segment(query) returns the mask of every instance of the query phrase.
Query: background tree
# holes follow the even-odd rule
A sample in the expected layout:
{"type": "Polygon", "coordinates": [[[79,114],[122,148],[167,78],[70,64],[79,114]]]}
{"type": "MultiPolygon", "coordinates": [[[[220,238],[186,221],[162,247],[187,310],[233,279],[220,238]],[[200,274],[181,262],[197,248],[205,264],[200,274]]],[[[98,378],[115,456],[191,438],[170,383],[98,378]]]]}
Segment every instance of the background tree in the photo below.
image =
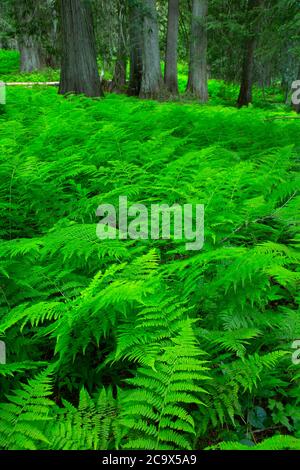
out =
{"type": "Polygon", "coordinates": [[[127,57],[127,33],[126,10],[126,0],[117,0],[117,37],[118,35],[117,44],[117,49],[113,80],[112,89],[113,91],[117,91],[124,90],[126,83],[127,57]]]}
{"type": "Polygon", "coordinates": [[[3,0],[0,4],[0,49],[18,49],[15,31],[15,26],[14,22],[15,18],[13,17],[12,10],[12,6],[11,2],[7,0],[3,0]]]}
{"type": "Polygon", "coordinates": [[[172,94],[178,94],[178,81],[177,56],[178,40],[179,18],[179,0],[169,0],[168,5],[168,17],[167,40],[166,47],[165,70],[164,79],[166,87],[172,94]]]}
{"type": "Polygon", "coordinates": [[[142,77],[143,69],[143,57],[142,44],[143,40],[142,19],[142,11],[141,4],[139,0],[128,0],[128,19],[129,25],[130,59],[130,77],[128,89],[128,94],[134,96],[139,96],[141,88],[142,77]]]}
{"type": "Polygon", "coordinates": [[[258,9],[262,4],[264,0],[248,0],[247,11],[247,35],[245,41],[245,49],[243,61],[240,91],[237,103],[239,107],[246,106],[252,102],[252,91],[253,77],[254,59],[255,47],[257,42],[258,24],[257,16],[260,12],[259,13],[258,9]]]}
{"type": "Polygon", "coordinates": [[[18,47],[20,52],[20,72],[30,72],[41,69],[45,66],[45,54],[42,47],[40,39],[43,33],[42,23],[40,21],[42,17],[43,4],[42,0],[15,0],[14,5],[14,9],[17,27],[16,30],[18,43],[18,47]]]}
{"type": "Polygon", "coordinates": [[[189,76],[188,80],[187,91],[196,97],[202,102],[208,102],[207,67],[207,24],[208,0],[193,0],[192,13],[191,35],[190,44],[190,53],[189,76]]]}
{"type": "Polygon", "coordinates": [[[161,68],[160,59],[159,36],[156,5],[156,0],[144,0],[143,7],[143,40],[142,44],[143,58],[143,69],[140,96],[143,98],[158,98],[164,93],[164,86],[161,68]]]}
{"type": "Polygon", "coordinates": [[[62,94],[70,93],[84,94],[91,97],[98,97],[103,95],[97,63],[96,48],[93,26],[92,14],[88,0],[60,0],[61,23],[62,45],[62,54],[61,77],[59,92],[62,94]]]}
{"type": "MultiPolygon", "coordinates": [[[[291,84],[297,77],[299,53],[299,0],[264,0],[263,8],[255,9],[259,14],[251,13],[251,2],[247,0],[209,0],[209,12],[204,21],[193,13],[195,7],[205,3],[199,0],[181,0],[178,12],[178,0],[160,0],[148,2],[141,0],[86,0],[92,8],[96,40],[96,50],[99,72],[109,81],[109,90],[125,90],[129,95],[142,96],[141,88],[144,68],[144,96],[149,97],[163,96],[166,90],[176,95],[179,76],[181,91],[186,85],[185,79],[189,62],[188,90],[198,99],[206,98],[207,89],[205,75],[234,84],[240,84],[240,102],[247,103],[252,96],[247,96],[247,87],[251,91],[253,84],[261,89],[265,100],[271,99],[270,92],[265,89],[271,86],[282,87],[284,101],[289,105],[291,101],[291,84]],[[165,56],[165,88],[162,81],[158,57],[165,56]],[[125,59],[130,56],[130,75],[127,89],[125,83],[125,59]],[[208,27],[204,29],[204,41],[194,41],[203,23],[208,27]],[[207,48],[207,64],[199,75],[199,58],[205,62],[207,48]],[[197,49],[197,43],[204,48],[204,53],[193,54],[197,49]],[[209,30],[209,41],[205,49],[205,38],[209,30]],[[157,25],[157,33],[152,27],[153,18],[157,25]],[[204,92],[200,92],[202,79],[204,84],[204,92]],[[143,68],[143,56],[148,58],[143,68]],[[154,47],[150,44],[152,39],[157,43],[154,47]],[[251,75],[251,85],[248,79],[251,75]],[[178,77],[177,66],[180,72],[178,77]]],[[[59,68],[60,56],[60,30],[58,23],[57,0],[2,0],[0,7],[0,47],[15,49],[18,41],[20,46],[22,71],[38,69],[45,67],[59,68]]],[[[239,97],[231,95],[231,104],[239,97]]]]}
{"type": "Polygon", "coordinates": [[[96,47],[98,58],[98,62],[101,67],[101,73],[105,74],[107,72],[113,75],[116,54],[118,43],[118,3],[117,5],[118,0],[113,0],[109,1],[105,0],[92,0],[92,5],[93,21],[96,40],[96,47]]]}

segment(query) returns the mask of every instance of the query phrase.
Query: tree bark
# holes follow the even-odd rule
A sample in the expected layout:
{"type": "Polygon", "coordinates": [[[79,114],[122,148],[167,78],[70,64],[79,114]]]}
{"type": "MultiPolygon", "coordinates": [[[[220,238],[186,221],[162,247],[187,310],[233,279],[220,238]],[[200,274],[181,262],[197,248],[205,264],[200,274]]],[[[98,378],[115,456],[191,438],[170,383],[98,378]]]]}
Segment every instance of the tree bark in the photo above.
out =
{"type": "Polygon", "coordinates": [[[142,14],[140,5],[137,2],[137,0],[129,0],[128,5],[129,32],[130,50],[130,77],[128,89],[128,96],[139,96],[141,88],[142,76],[143,69],[142,48],[143,37],[142,24],[142,14]]]}
{"type": "Polygon", "coordinates": [[[165,69],[164,81],[167,89],[170,93],[174,95],[178,94],[178,81],[177,58],[178,39],[179,25],[179,0],[169,0],[168,5],[168,18],[167,39],[165,69]]]}
{"type": "Polygon", "coordinates": [[[248,27],[249,33],[245,43],[245,50],[243,60],[241,82],[240,90],[237,105],[240,108],[244,106],[248,106],[252,101],[253,72],[254,64],[254,57],[256,44],[257,34],[257,25],[253,25],[254,18],[254,14],[257,8],[261,6],[262,0],[248,0],[248,9],[247,11],[249,24],[248,27]]]}
{"type": "Polygon", "coordinates": [[[237,105],[238,103],[238,107],[248,106],[252,101],[252,88],[253,82],[252,84],[253,72],[254,61],[255,43],[255,38],[249,38],[246,43],[245,51],[243,60],[242,73],[241,83],[239,95],[237,105]]]}
{"type": "Polygon", "coordinates": [[[161,69],[160,58],[159,37],[156,4],[156,0],[144,0],[143,5],[144,5],[143,20],[143,69],[140,96],[142,98],[146,98],[155,99],[161,97],[164,93],[165,89],[161,69]]]}
{"type": "Polygon", "coordinates": [[[191,39],[190,48],[190,55],[189,76],[188,80],[187,91],[204,103],[208,101],[207,64],[207,24],[208,4],[208,0],[193,0],[192,11],[191,39]]]}
{"type": "Polygon", "coordinates": [[[15,0],[14,6],[17,25],[17,32],[18,46],[20,54],[20,72],[30,72],[42,69],[45,65],[45,58],[41,44],[41,28],[39,24],[40,12],[41,5],[40,0],[15,0]]]}
{"type": "Polygon", "coordinates": [[[103,95],[97,64],[96,48],[92,16],[89,0],[60,0],[61,23],[62,49],[61,79],[60,84],[59,93],[64,94],[68,93],[83,94],[90,97],[99,97],[103,95]]]}
{"type": "Polygon", "coordinates": [[[18,44],[20,55],[20,72],[31,72],[39,70],[45,67],[45,62],[39,46],[35,38],[31,36],[23,34],[20,38],[19,36],[18,44]]]}
{"type": "Polygon", "coordinates": [[[121,91],[125,88],[126,82],[127,55],[126,42],[126,28],[125,17],[126,19],[125,10],[125,4],[124,0],[118,0],[118,40],[117,55],[114,72],[114,75],[112,83],[112,91],[121,91]]]}
{"type": "Polygon", "coordinates": [[[59,15],[57,2],[52,0],[45,0],[48,5],[49,12],[51,15],[49,22],[48,31],[48,42],[46,50],[46,66],[52,68],[59,69],[61,60],[61,49],[60,51],[61,43],[59,24],[59,15]]]}

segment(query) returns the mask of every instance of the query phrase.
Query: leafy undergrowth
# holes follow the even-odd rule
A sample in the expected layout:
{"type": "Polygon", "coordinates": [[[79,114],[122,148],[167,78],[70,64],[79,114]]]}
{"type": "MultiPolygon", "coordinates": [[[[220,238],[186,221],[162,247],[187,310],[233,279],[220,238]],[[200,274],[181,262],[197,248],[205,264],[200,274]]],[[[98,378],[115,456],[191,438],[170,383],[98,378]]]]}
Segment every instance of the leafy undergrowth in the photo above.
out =
{"type": "Polygon", "coordinates": [[[1,78],[3,74],[9,74],[18,73],[19,67],[20,57],[18,51],[0,49],[0,72],[1,78]]]}
{"type": "MultiPolygon", "coordinates": [[[[29,73],[21,73],[18,71],[19,67],[19,53],[15,51],[0,50],[0,80],[6,83],[17,82],[57,82],[60,78],[60,71],[49,68],[29,73]]],[[[236,105],[239,92],[239,84],[235,83],[227,83],[223,80],[210,79],[208,82],[209,96],[209,103],[213,105],[232,106],[236,105]]],[[[282,89],[278,86],[274,86],[263,89],[256,86],[253,87],[253,106],[273,110],[286,113],[288,111],[288,107],[284,105],[284,95],[282,89]]],[[[195,102],[193,97],[186,95],[186,88],[188,76],[188,66],[185,64],[178,64],[178,82],[180,94],[179,98],[171,97],[171,100],[175,100],[195,102]]],[[[112,80],[113,74],[111,71],[103,69],[103,65],[99,59],[99,73],[104,75],[104,80],[112,80]]],[[[164,68],[164,64],[162,62],[162,72],[164,68]]],[[[129,69],[127,76],[129,80],[129,69]]]]}
{"type": "Polygon", "coordinates": [[[6,74],[0,74],[1,81],[4,81],[5,83],[20,82],[57,82],[60,78],[60,74],[59,70],[55,70],[50,68],[46,68],[40,71],[23,73],[18,72],[6,74]]]}
{"type": "MultiPolygon", "coordinates": [[[[209,102],[215,105],[232,106],[236,105],[239,94],[240,85],[237,83],[229,83],[219,79],[208,79],[209,102]]],[[[262,88],[257,86],[253,86],[253,106],[263,108],[277,109],[287,111],[287,107],[283,105],[284,101],[284,94],[280,86],[272,85],[274,86],[262,88]]],[[[179,64],[178,69],[178,82],[180,94],[185,96],[186,89],[188,78],[188,66],[184,64],[179,64]]]]}
{"type": "Polygon", "coordinates": [[[138,449],[196,449],[220,445],[223,449],[258,443],[279,433],[285,437],[265,441],[263,448],[300,448],[299,380],[300,368],[292,362],[292,342],[300,337],[298,251],[299,229],[296,218],[299,201],[296,178],[299,159],[299,122],[295,120],[270,120],[274,114],[261,110],[151,102],[110,95],[102,100],[91,100],[81,97],[60,98],[54,89],[19,89],[9,89],[5,114],[0,115],[1,177],[0,272],[0,339],[6,342],[8,364],[0,366],[0,447],[12,449],[138,449]],[[128,203],[205,204],[205,243],[202,251],[186,251],[185,240],[99,240],[96,235],[96,208],[103,203],[118,205],[118,196],[128,196],[128,203]]]}
{"type": "Polygon", "coordinates": [[[0,49],[0,80],[6,83],[13,82],[36,82],[55,81],[59,81],[60,74],[59,70],[54,70],[50,68],[46,68],[40,71],[24,73],[20,73],[20,55],[18,51],[10,50],[6,50],[0,49]]]}

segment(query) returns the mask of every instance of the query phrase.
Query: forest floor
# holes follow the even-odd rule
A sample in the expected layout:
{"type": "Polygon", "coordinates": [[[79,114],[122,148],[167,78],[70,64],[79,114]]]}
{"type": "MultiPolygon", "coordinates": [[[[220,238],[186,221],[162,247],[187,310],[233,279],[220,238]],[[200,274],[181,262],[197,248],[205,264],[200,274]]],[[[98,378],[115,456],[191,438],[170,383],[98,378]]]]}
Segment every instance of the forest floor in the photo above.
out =
{"type": "MultiPolygon", "coordinates": [[[[18,381],[26,378],[21,375],[60,355],[60,382],[53,388],[57,403],[62,395],[74,403],[83,385],[92,393],[102,385],[124,387],[124,380],[132,376],[133,370],[142,375],[161,359],[160,348],[182,336],[188,317],[194,325],[195,342],[207,353],[209,382],[201,384],[209,393],[202,396],[198,411],[191,411],[198,429],[196,438],[186,431],[187,439],[213,445],[216,428],[220,440],[254,443],[277,432],[300,436],[300,425],[297,389],[300,368],[292,363],[292,342],[300,337],[296,264],[296,242],[299,237],[296,216],[298,206],[297,181],[300,147],[300,123],[288,109],[279,103],[278,91],[267,90],[271,103],[262,103],[259,90],[255,92],[258,105],[239,110],[233,107],[237,88],[212,80],[210,84],[211,104],[155,102],[111,94],[100,100],[58,96],[56,88],[7,88],[7,102],[0,117],[1,236],[0,265],[5,293],[0,305],[0,337],[5,334],[10,361],[8,372],[13,372],[13,364],[25,363],[23,369],[16,368],[18,381]],[[200,252],[186,252],[184,240],[110,240],[102,242],[96,238],[96,208],[103,203],[118,205],[118,196],[127,196],[130,203],[205,204],[205,244],[200,252]],[[147,318],[147,306],[160,312],[158,317],[147,318]],[[77,311],[75,320],[68,314],[77,311]]],[[[6,381],[0,393],[1,401],[17,382],[6,381]]],[[[0,78],[13,81],[21,77],[11,73],[0,78]]],[[[192,374],[185,387],[192,390],[192,374]]],[[[56,77],[48,73],[42,77],[56,77]]],[[[126,385],[123,394],[131,387],[126,385]]]]}

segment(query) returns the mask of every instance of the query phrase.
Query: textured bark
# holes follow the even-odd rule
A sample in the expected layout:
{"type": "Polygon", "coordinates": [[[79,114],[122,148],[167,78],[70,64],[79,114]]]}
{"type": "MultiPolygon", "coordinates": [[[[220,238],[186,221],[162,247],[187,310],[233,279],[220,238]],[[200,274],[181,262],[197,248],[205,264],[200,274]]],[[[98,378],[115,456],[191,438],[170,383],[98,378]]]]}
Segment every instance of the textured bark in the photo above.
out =
{"type": "Polygon", "coordinates": [[[61,60],[61,51],[60,49],[61,45],[61,41],[59,23],[59,17],[58,6],[57,2],[52,3],[52,0],[45,0],[49,4],[48,8],[51,13],[51,20],[49,21],[48,42],[48,46],[46,49],[46,66],[52,68],[59,69],[61,60]]]}
{"type": "Polygon", "coordinates": [[[241,83],[239,95],[237,103],[238,107],[248,106],[252,101],[253,72],[254,64],[254,57],[256,44],[257,34],[257,24],[252,25],[254,18],[255,10],[262,4],[262,0],[248,0],[248,15],[250,24],[249,25],[249,34],[245,42],[245,50],[243,59],[242,72],[241,83]]]}
{"type": "Polygon", "coordinates": [[[141,88],[143,66],[142,51],[143,34],[142,29],[142,15],[140,6],[136,0],[129,0],[128,18],[129,20],[129,31],[130,53],[130,77],[128,89],[128,96],[139,96],[141,88]]]}
{"type": "Polygon", "coordinates": [[[208,0],[193,0],[192,13],[191,38],[190,49],[190,55],[189,76],[188,80],[187,91],[196,97],[202,102],[208,102],[207,64],[207,24],[208,4],[208,0]]]}
{"type": "Polygon", "coordinates": [[[153,99],[161,97],[164,93],[165,89],[161,70],[160,59],[158,24],[156,6],[156,0],[144,0],[143,5],[144,5],[143,20],[143,70],[140,96],[143,98],[151,98],[153,99]]]}
{"type": "Polygon", "coordinates": [[[127,56],[126,39],[125,6],[125,0],[118,0],[118,46],[116,63],[115,64],[114,75],[112,83],[112,89],[117,92],[123,90],[126,84],[126,78],[127,56]]]}
{"type": "Polygon", "coordinates": [[[83,94],[90,97],[98,97],[103,95],[97,64],[96,49],[91,9],[88,0],[60,0],[61,18],[62,52],[61,79],[59,93],[64,94],[68,93],[83,94]]]}
{"type": "Polygon", "coordinates": [[[167,90],[172,94],[178,94],[178,81],[177,58],[178,39],[179,23],[179,0],[169,0],[168,5],[168,17],[167,40],[166,53],[165,68],[165,72],[164,79],[167,90]]]}
{"type": "Polygon", "coordinates": [[[112,90],[117,92],[120,91],[124,90],[124,88],[126,84],[126,76],[127,60],[126,56],[122,55],[119,55],[116,62],[115,66],[114,75],[112,83],[112,90]]]}
{"type": "Polygon", "coordinates": [[[20,54],[20,72],[30,72],[38,70],[45,66],[45,57],[41,46],[40,33],[41,33],[38,29],[38,21],[34,21],[34,19],[38,18],[40,13],[41,4],[40,0],[16,0],[14,4],[15,16],[17,23],[17,33],[18,47],[20,54]]]}
{"type": "Polygon", "coordinates": [[[45,61],[39,45],[34,37],[29,35],[24,34],[19,37],[18,45],[20,54],[20,72],[30,72],[42,69],[45,65],[45,61]]]}
{"type": "Polygon", "coordinates": [[[246,43],[245,51],[243,60],[242,73],[241,85],[238,100],[238,107],[246,106],[252,102],[252,85],[254,60],[255,44],[256,41],[255,38],[249,38],[246,43]]]}

